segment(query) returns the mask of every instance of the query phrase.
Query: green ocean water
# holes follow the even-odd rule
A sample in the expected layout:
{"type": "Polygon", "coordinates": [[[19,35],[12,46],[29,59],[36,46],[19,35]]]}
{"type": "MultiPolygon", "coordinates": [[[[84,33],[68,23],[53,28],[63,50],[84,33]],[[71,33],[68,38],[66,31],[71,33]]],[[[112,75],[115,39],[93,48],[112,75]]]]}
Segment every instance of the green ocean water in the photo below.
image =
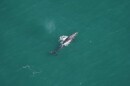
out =
{"type": "Polygon", "coordinates": [[[0,0],[0,86],[130,86],[130,0],[0,0]],[[59,36],[64,35],[69,35],[75,32],[80,32],[76,38],[70,45],[59,51],[57,56],[50,55],[49,52],[54,49],[58,46],[58,40],[59,36]]]}

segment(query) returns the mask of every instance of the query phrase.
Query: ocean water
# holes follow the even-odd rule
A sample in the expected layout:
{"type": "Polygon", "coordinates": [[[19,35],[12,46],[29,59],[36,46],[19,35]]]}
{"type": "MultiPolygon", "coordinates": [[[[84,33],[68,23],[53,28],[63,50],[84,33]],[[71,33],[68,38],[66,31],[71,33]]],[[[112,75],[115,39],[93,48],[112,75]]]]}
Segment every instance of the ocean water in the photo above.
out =
{"type": "Polygon", "coordinates": [[[130,1],[128,0],[1,0],[0,3],[0,86],[130,86],[130,23],[130,1]],[[59,51],[57,56],[51,55],[49,53],[50,51],[55,49],[59,44],[58,41],[59,36],[64,35],[69,35],[75,32],[80,32],[76,38],[70,45],[59,51]]]}

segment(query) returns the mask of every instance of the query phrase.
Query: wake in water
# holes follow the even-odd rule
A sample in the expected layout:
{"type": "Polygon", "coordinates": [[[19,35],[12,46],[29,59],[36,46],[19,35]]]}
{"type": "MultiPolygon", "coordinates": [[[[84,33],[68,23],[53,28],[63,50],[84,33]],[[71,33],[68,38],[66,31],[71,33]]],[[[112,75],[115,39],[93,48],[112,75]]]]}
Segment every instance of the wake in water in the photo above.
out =
{"type": "Polygon", "coordinates": [[[30,76],[35,77],[35,75],[39,74],[43,71],[37,71],[33,69],[30,65],[24,65],[26,66],[21,66],[23,67],[18,70],[18,71],[26,69],[30,71],[32,74],[32,75],[30,76]]]}

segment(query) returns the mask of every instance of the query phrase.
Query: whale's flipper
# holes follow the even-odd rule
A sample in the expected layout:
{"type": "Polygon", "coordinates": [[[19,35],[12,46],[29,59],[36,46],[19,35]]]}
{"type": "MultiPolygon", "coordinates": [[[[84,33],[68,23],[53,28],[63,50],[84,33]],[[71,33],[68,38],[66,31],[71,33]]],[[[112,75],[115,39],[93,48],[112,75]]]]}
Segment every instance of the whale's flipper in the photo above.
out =
{"type": "Polygon", "coordinates": [[[62,36],[60,36],[59,39],[60,44],[64,44],[62,43],[69,37],[64,35],[62,36]]]}

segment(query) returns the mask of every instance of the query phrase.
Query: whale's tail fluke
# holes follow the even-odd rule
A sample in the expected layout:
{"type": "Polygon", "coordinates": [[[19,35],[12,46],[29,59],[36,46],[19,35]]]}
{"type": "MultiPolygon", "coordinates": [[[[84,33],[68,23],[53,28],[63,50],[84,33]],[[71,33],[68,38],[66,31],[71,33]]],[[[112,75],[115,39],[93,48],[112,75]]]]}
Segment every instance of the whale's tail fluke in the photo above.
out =
{"type": "Polygon", "coordinates": [[[57,52],[55,51],[50,51],[50,54],[55,55],[57,55],[57,52]]]}

